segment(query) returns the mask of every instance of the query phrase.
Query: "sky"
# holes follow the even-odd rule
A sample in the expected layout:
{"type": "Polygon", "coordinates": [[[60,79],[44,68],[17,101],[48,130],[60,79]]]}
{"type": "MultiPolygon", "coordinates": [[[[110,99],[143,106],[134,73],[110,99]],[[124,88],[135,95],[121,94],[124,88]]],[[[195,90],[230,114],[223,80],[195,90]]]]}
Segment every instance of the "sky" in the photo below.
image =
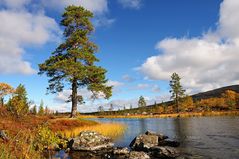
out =
{"type": "Polygon", "coordinates": [[[90,99],[91,94],[85,89],[78,90],[79,94],[83,95],[86,103],[77,107],[80,112],[89,112],[96,111],[99,106],[103,105],[106,111],[112,103],[115,110],[137,106],[139,96],[144,96],[148,104],[169,100],[169,81],[172,73],[177,72],[182,78],[181,82],[188,94],[192,94],[238,83],[239,75],[238,63],[239,51],[239,0],[233,0],[149,0],[44,0],[0,0],[0,82],[4,82],[16,87],[21,83],[25,85],[28,93],[28,98],[38,105],[42,99],[49,108],[63,112],[71,110],[71,104],[65,102],[71,92],[70,87],[66,87],[63,92],[56,94],[46,94],[46,89],[48,85],[48,77],[38,75],[38,64],[43,63],[63,40],[62,33],[64,29],[59,24],[64,8],[69,5],[80,5],[94,13],[93,23],[96,28],[91,38],[100,48],[96,55],[100,60],[99,65],[107,69],[108,85],[113,85],[113,96],[108,100],[101,99],[95,100],[90,99]]]}

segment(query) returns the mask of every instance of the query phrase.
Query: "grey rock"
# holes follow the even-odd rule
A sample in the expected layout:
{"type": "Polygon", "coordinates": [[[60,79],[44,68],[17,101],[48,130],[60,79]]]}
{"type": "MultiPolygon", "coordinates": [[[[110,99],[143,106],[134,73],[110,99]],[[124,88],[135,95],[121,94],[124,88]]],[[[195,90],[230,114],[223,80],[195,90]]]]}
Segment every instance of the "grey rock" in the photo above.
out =
{"type": "Polygon", "coordinates": [[[168,139],[168,136],[164,135],[160,133],[158,133],[151,131],[148,130],[148,132],[147,130],[145,134],[148,135],[153,135],[158,136],[158,139],[161,140],[168,139]]]}
{"type": "Polygon", "coordinates": [[[82,131],[79,136],[70,140],[67,146],[73,150],[86,151],[96,151],[104,149],[109,149],[113,148],[113,144],[114,145],[111,141],[111,139],[100,134],[96,132],[90,131],[82,131]]]}
{"type": "Polygon", "coordinates": [[[116,155],[128,155],[130,151],[129,150],[127,147],[122,147],[124,148],[116,148],[113,150],[113,154],[116,155]]]}
{"type": "Polygon", "coordinates": [[[150,156],[144,152],[132,151],[131,151],[129,155],[129,159],[150,159],[150,156]]]}
{"type": "Polygon", "coordinates": [[[178,150],[172,147],[167,146],[161,147],[163,146],[154,146],[156,147],[151,147],[150,150],[150,155],[156,158],[175,158],[179,156],[180,156],[180,154],[178,150]]]}
{"type": "Polygon", "coordinates": [[[146,151],[151,147],[157,146],[158,144],[158,136],[154,135],[150,135],[142,134],[138,136],[130,143],[130,146],[133,151],[134,150],[140,151],[144,151],[148,152],[146,151]]]}

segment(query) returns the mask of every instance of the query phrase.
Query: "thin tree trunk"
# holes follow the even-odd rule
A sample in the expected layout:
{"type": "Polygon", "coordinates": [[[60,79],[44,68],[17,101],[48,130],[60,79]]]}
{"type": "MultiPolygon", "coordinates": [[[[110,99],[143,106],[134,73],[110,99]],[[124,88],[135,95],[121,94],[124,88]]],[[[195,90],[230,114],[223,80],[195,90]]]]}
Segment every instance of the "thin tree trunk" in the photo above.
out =
{"type": "Polygon", "coordinates": [[[178,114],[179,112],[179,106],[178,95],[176,93],[176,110],[178,114]]]}
{"type": "Polygon", "coordinates": [[[77,111],[77,80],[75,79],[73,79],[72,86],[72,105],[71,118],[72,118],[76,117],[77,111]]]}
{"type": "Polygon", "coordinates": [[[2,96],[0,99],[0,104],[2,108],[4,105],[4,98],[2,96]]]}

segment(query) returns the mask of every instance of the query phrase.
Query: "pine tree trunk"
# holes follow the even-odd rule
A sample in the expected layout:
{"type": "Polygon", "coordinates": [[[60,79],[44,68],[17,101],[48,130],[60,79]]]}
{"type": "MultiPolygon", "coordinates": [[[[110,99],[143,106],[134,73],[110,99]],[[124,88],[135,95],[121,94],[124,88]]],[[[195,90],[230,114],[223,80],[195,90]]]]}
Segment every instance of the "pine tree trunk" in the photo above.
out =
{"type": "Polygon", "coordinates": [[[179,106],[178,95],[176,93],[176,110],[178,114],[179,112],[179,106]]]}
{"type": "Polygon", "coordinates": [[[0,106],[3,107],[4,105],[4,98],[2,96],[0,99],[0,106]]]}
{"type": "Polygon", "coordinates": [[[76,117],[77,111],[77,80],[75,79],[73,79],[72,86],[72,105],[71,118],[72,118],[76,117]]]}

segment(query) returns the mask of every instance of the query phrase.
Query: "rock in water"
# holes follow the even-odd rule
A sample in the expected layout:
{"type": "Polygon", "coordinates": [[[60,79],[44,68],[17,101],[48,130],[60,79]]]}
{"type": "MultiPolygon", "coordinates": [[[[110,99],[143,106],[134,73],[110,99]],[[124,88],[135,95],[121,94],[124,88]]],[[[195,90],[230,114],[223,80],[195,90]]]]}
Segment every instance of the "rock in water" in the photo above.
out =
{"type": "Polygon", "coordinates": [[[130,151],[129,150],[127,147],[122,147],[124,148],[116,148],[113,150],[113,154],[116,155],[125,155],[129,154],[130,151]]]}
{"type": "Polygon", "coordinates": [[[151,135],[158,136],[158,139],[161,140],[168,139],[168,136],[164,135],[160,133],[153,132],[148,130],[148,132],[147,130],[145,134],[147,135],[151,135]]]}
{"type": "Polygon", "coordinates": [[[151,147],[150,150],[150,155],[156,158],[175,158],[179,156],[180,156],[180,155],[179,151],[172,147],[167,146],[161,147],[163,146],[154,146],[156,147],[151,147]]]}
{"type": "Polygon", "coordinates": [[[111,158],[116,159],[128,159],[129,158],[129,154],[130,152],[128,148],[126,147],[122,148],[116,147],[118,148],[114,148],[113,153],[113,157],[111,158]]]}
{"type": "Polygon", "coordinates": [[[175,158],[179,156],[180,156],[180,154],[178,150],[173,147],[179,147],[179,142],[166,139],[168,138],[168,137],[162,134],[155,133],[155,132],[148,131],[144,134],[141,134],[136,137],[130,144],[131,149],[138,152],[139,151],[144,152],[152,158],[175,158]]]}
{"type": "Polygon", "coordinates": [[[159,146],[165,146],[178,147],[180,146],[180,143],[177,141],[170,140],[166,139],[168,140],[163,140],[159,141],[158,147],[159,146]]]}
{"type": "Polygon", "coordinates": [[[129,159],[150,159],[150,156],[144,152],[132,151],[131,151],[129,155],[129,159]]]}
{"type": "Polygon", "coordinates": [[[158,144],[158,136],[154,135],[148,135],[142,134],[138,136],[130,143],[130,146],[132,150],[141,151],[147,151],[150,147],[157,146],[158,144]]]}
{"type": "Polygon", "coordinates": [[[113,148],[113,144],[114,145],[111,141],[111,139],[100,134],[96,132],[90,131],[82,131],[79,136],[75,138],[74,138],[69,142],[69,146],[72,150],[87,151],[93,151],[104,150],[113,148]]]}
{"type": "Polygon", "coordinates": [[[4,140],[4,141],[8,141],[9,139],[6,134],[4,130],[0,130],[0,138],[4,140]]]}

